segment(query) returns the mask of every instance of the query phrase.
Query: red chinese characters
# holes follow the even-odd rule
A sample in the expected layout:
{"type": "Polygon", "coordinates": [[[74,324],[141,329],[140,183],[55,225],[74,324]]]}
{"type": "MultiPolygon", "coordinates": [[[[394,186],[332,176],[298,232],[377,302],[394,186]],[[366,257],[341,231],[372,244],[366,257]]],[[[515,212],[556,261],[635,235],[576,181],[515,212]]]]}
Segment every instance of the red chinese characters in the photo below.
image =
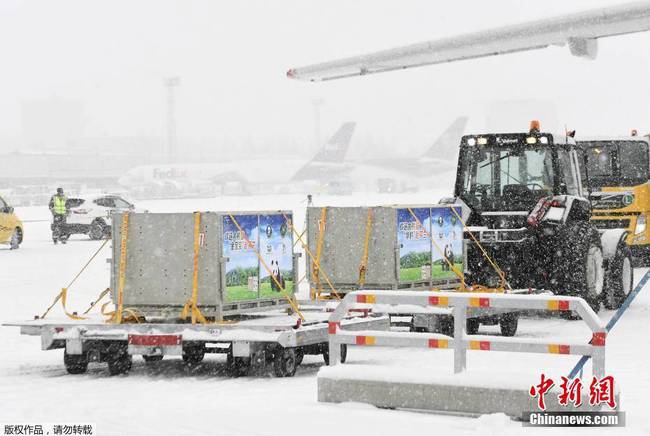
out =
{"type": "Polygon", "coordinates": [[[614,378],[611,376],[606,376],[599,380],[595,377],[593,377],[590,385],[590,405],[597,405],[603,403],[607,404],[610,408],[614,409],[616,406],[614,387],[614,378]]]}
{"type": "Polygon", "coordinates": [[[582,383],[579,378],[575,378],[570,381],[567,377],[561,376],[562,382],[560,385],[561,392],[558,396],[560,406],[561,405],[566,406],[570,403],[574,403],[574,407],[579,407],[582,403],[582,399],[581,395],[582,391],[582,383]]]}
{"type": "MultiPolygon", "coordinates": [[[[614,385],[614,378],[611,376],[606,376],[600,379],[593,377],[589,386],[589,405],[594,406],[602,404],[606,404],[612,409],[616,409],[616,403],[614,385]]],[[[582,392],[583,384],[580,378],[569,379],[569,378],[562,376],[560,386],[559,384],[560,391],[558,395],[558,405],[567,406],[571,404],[576,408],[582,406],[582,392]]],[[[547,378],[543,372],[539,384],[531,386],[529,392],[532,398],[537,397],[538,406],[540,410],[546,410],[545,396],[555,384],[553,378],[547,378]]]]}
{"type": "Polygon", "coordinates": [[[531,386],[529,393],[533,397],[538,396],[538,406],[540,410],[545,410],[546,408],[544,397],[546,393],[550,390],[555,383],[552,379],[547,379],[543,372],[541,375],[541,382],[537,385],[531,386]]]}

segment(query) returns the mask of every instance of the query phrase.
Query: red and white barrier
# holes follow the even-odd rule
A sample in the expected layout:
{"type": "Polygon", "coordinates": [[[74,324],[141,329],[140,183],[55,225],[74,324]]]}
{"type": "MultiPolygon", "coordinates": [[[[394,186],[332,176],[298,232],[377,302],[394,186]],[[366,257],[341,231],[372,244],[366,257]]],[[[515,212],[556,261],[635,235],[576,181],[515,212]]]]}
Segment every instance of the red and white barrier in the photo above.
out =
{"type": "Polygon", "coordinates": [[[582,298],[547,295],[535,295],[422,291],[377,291],[364,290],[347,293],[329,319],[329,337],[330,365],[337,365],[340,361],[340,345],[408,347],[454,349],[454,372],[465,371],[467,350],[517,352],[551,354],[565,354],[589,356],[593,359],[593,375],[602,378],[605,374],[605,343],[607,335],[605,325],[591,308],[582,298]],[[581,343],[568,343],[559,339],[553,342],[526,338],[514,338],[498,336],[474,336],[466,334],[467,308],[493,308],[519,310],[567,311],[576,312],[592,331],[592,338],[589,344],[581,343]],[[375,313],[411,313],[415,305],[423,308],[442,307],[450,308],[454,319],[454,337],[441,334],[375,331],[347,331],[341,328],[340,322],[351,310],[370,309],[375,313]]]}

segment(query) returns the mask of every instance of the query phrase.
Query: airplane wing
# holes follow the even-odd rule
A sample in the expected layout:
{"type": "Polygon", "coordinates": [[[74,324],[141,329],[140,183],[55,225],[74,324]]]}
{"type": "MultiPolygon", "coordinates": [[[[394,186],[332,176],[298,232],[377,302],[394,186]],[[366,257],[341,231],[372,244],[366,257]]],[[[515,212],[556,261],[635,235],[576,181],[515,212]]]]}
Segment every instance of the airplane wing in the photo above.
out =
{"type": "Polygon", "coordinates": [[[650,30],[650,0],[592,10],[502,27],[385,50],[363,55],[291,69],[287,73],[287,77],[295,79],[313,81],[322,81],[429,65],[544,48],[553,45],[563,46],[568,45],[572,55],[593,59],[597,56],[597,40],[601,38],[650,30]]]}

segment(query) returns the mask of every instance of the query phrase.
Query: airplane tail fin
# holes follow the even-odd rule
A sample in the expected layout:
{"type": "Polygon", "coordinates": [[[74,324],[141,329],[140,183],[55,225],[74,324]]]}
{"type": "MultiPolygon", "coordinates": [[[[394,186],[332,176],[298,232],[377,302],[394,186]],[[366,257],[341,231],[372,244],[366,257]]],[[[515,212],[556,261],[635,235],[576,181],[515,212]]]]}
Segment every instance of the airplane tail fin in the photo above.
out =
{"type": "Polygon", "coordinates": [[[343,161],[349,147],[352,136],[356,126],[356,122],[345,122],[319,151],[313,158],[313,162],[327,162],[334,163],[343,161]]]}
{"type": "Polygon", "coordinates": [[[331,174],[331,168],[326,165],[317,165],[320,164],[337,164],[343,162],[346,155],[356,126],[356,122],[345,122],[318,152],[313,158],[297,171],[292,178],[292,180],[305,180],[320,179],[325,176],[328,172],[331,174]]]}
{"type": "Polygon", "coordinates": [[[449,156],[456,156],[458,148],[468,120],[468,117],[462,116],[455,119],[443,133],[437,138],[433,144],[421,157],[434,158],[445,158],[449,156]]]}

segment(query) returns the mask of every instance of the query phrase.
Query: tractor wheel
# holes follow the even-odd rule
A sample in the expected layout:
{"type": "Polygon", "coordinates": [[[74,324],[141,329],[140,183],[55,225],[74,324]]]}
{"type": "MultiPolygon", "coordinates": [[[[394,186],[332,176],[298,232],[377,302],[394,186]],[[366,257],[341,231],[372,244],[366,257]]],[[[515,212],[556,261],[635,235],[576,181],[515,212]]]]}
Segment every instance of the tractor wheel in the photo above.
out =
{"type": "Polygon", "coordinates": [[[623,240],[617,248],[614,258],[611,261],[605,279],[605,291],[603,294],[603,304],[608,309],[619,309],[630,293],[633,287],[633,278],[632,255],[629,247],[623,240]]]}
{"type": "Polygon", "coordinates": [[[597,231],[590,223],[583,221],[577,221],[568,224],[558,233],[558,245],[554,262],[554,278],[556,282],[556,290],[559,294],[580,296],[588,303],[595,312],[599,312],[604,284],[603,256],[601,246],[600,237],[597,231]]]}
{"type": "Polygon", "coordinates": [[[64,352],[64,364],[66,369],[69,374],[82,374],[86,372],[88,367],[88,359],[86,354],[75,355],[64,352]]]}

